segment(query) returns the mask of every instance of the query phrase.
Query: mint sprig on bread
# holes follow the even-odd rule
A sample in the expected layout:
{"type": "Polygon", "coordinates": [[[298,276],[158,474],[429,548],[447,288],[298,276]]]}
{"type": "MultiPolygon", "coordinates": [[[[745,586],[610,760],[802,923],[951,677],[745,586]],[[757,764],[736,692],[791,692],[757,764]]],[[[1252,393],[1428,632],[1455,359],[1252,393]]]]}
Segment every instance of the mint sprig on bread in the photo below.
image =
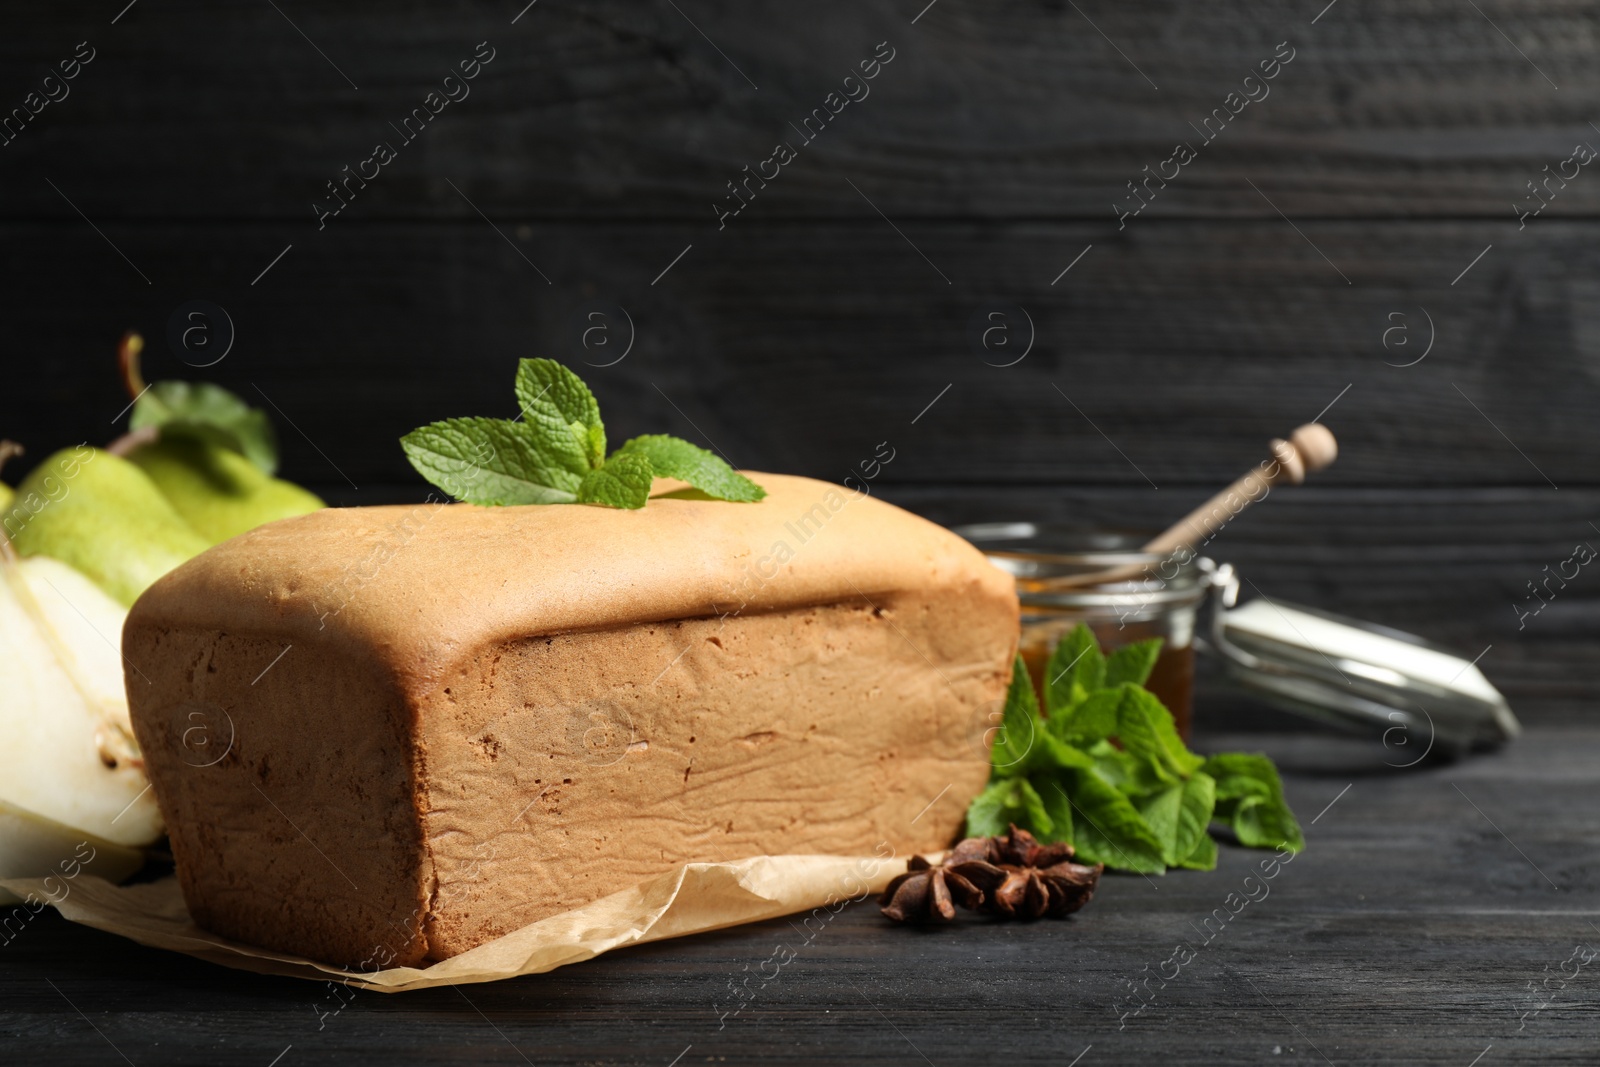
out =
{"type": "Polygon", "coordinates": [[[743,502],[761,501],[766,491],[714,454],[677,437],[651,434],[633,438],[607,456],[605,431],[595,396],[576,374],[552,359],[523,359],[519,363],[515,387],[521,413],[518,419],[474,417],[445,419],[422,427],[401,437],[401,445],[414,468],[433,485],[461,501],[483,505],[581,503],[636,510],[646,504],[654,477],[675,478],[712,499],[743,502]]]}

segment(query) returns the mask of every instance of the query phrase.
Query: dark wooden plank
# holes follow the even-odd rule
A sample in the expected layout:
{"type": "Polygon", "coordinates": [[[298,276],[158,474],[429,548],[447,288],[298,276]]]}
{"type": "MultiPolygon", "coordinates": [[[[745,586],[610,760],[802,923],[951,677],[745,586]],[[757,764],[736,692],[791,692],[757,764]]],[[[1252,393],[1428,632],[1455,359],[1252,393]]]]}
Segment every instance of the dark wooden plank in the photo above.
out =
{"type": "Polygon", "coordinates": [[[138,326],[149,337],[151,377],[205,375],[282,409],[278,416],[293,476],[354,484],[411,478],[395,439],[416,425],[448,415],[511,413],[510,372],[519,356],[556,356],[584,371],[602,401],[618,440],[639,432],[675,431],[722,449],[736,464],[840,479],[881,440],[897,449],[890,476],[924,484],[1041,483],[1220,486],[1265,455],[1265,442],[1333,405],[1327,423],[1342,437],[1342,459],[1318,481],[1328,485],[1593,485],[1600,469],[1600,441],[1591,431],[1600,378],[1587,351],[1600,333],[1591,275],[1600,227],[1555,221],[1508,241],[1495,224],[1305,223],[1298,234],[1284,220],[1132,226],[1018,224],[909,226],[913,247],[881,219],[714,232],[670,225],[540,225],[511,231],[512,247],[481,220],[476,226],[388,225],[330,230],[312,241],[273,227],[111,226],[106,233],[153,285],[90,228],[14,227],[3,231],[11,310],[0,332],[10,371],[7,433],[37,450],[112,435],[111,420],[126,403],[111,372],[111,350],[122,329],[138,326]],[[203,297],[228,308],[238,330],[234,351],[212,370],[187,369],[166,349],[166,323],[180,304],[203,297]],[[589,300],[626,308],[637,334],[631,353],[585,352],[578,344],[589,300]],[[994,306],[1010,306],[1012,347],[985,349],[973,341],[994,306]],[[1030,315],[1035,343],[1015,367],[992,366],[1023,345],[1030,315]],[[1434,330],[1432,353],[1412,368],[1434,330]]]}
{"type": "Polygon", "coordinates": [[[615,437],[665,428],[724,449],[740,464],[839,479],[881,439],[897,448],[882,495],[941,521],[1014,517],[1159,527],[1260,456],[1261,442],[1324,408],[1346,451],[1336,469],[1240,518],[1211,546],[1269,594],[1407,627],[1475,655],[1533,730],[1502,754],[1402,773],[1378,744],[1291,733],[1212,682],[1202,693],[1201,728],[1262,727],[1200,746],[1268,749],[1284,766],[1290,797],[1310,826],[1311,849],[1122,1030],[1115,1005],[1233,892],[1256,856],[1226,849],[1218,874],[1114,879],[1073,923],[921,933],[888,928],[868,906],[848,909],[736,1018],[719,1019],[729,989],[795,933],[785,920],[612,955],[541,978],[386,998],[366,993],[320,1028],[315,985],[236,974],[42,917],[0,949],[0,1043],[18,1062],[326,1063],[1073,1062],[1239,1062],[1435,1063],[1592,1061],[1596,999],[1587,970],[1536,1016],[1529,992],[1596,932],[1594,638],[1600,618],[1587,572],[1520,630],[1513,604],[1588,531],[1595,515],[1594,226],[1600,188],[1585,171],[1523,232],[1513,219],[1528,183],[1589,139],[1596,83],[1588,11],[1565,2],[1155,5],[797,4],[537,4],[406,4],[378,16],[354,5],[140,4],[125,12],[12,4],[0,49],[12,106],[82,39],[100,50],[71,91],[0,153],[7,384],[1,433],[47,449],[114,434],[110,344],[129,325],[149,334],[153,375],[189,374],[159,340],[173,307],[198,297],[224,304],[240,327],[237,350],[206,376],[276,405],[288,472],[347,504],[418,497],[393,438],[440,414],[510,411],[507,370],[518,355],[554,355],[580,367],[602,396],[615,437]],[[474,87],[320,233],[310,203],[482,39],[498,54],[474,87]],[[898,49],[894,63],[723,232],[711,205],[882,39],[898,49]],[[1126,230],[1112,204],[1285,38],[1297,58],[1126,230]],[[597,299],[627,307],[639,337],[623,363],[583,368],[573,320],[597,299]],[[1017,367],[987,367],[968,326],[996,303],[1027,308],[1038,345],[1017,367]],[[1405,314],[1412,346],[1383,348],[1392,313],[1405,314]],[[1420,351],[1423,308],[1438,331],[1429,359],[1397,369],[1420,351]]]}
{"type": "Polygon", "coordinates": [[[0,952],[0,1029],[12,1058],[69,1063],[117,1063],[116,1047],[133,1063],[343,1063],[674,1063],[737,1062],[811,1063],[1066,1063],[1093,1044],[1081,1063],[1289,1062],[1467,1064],[1492,1044],[1495,1062],[1589,1063],[1597,1006],[1592,964],[1534,1015],[1528,985],[1572,969],[1573,946],[1600,943],[1589,921],[1600,908],[1600,883],[1589,857],[1599,842],[1590,812],[1600,731],[1536,731],[1503,752],[1454,766],[1395,771],[1382,748],[1312,737],[1230,735],[1202,738],[1202,749],[1266,748],[1284,768],[1289,796],[1307,826],[1308,850],[1264,884],[1243,881],[1266,854],[1224,847],[1218,872],[1108,878],[1092,905],[1070,922],[998,927],[975,922],[929,933],[890,927],[868,905],[847,908],[807,944],[785,920],[616,953],[542,977],[392,996],[360,992],[319,1031],[315,984],[237,974],[42,917],[0,952]],[[739,1015],[722,1018],[730,983],[756,973],[781,942],[800,951],[739,1015]],[[1129,983],[1149,977],[1149,1005],[1133,1016],[1129,983]],[[1162,969],[1180,941],[1197,949],[1192,963],[1162,969]],[[1248,889],[1259,898],[1229,917],[1229,894],[1248,889]]]}
{"type": "MultiPolygon", "coordinates": [[[[85,38],[98,52],[59,104],[49,104],[4,153],[4,218],[77,218],[45,180],[50,177],[94,219],[273,219],[311,228],[326,183],[389,139],[400,153],[342,218],[477,218],[450,183],[500,219],[665,218],[712,223],[714,202],[786,137],[883,40],[897,51],[864,100],[845,108],[739,221],[876,215],[845,177],[892,216],[1073,217],[1109,220],[1143,169],[1167,158],[1285,40],[1296,57],[1157,198],[1148,215],[1277,218],[1251,181],[1291,215],[1470,216],[1510,220],[1532,181],[1594,135],[1588,102],[1600,87],[1582,8],[1559,0],[1474,6],[1425,0],[1378,4],[1344,0],[1312,24],[1321,3],[1232,1],[1199,8],[1113,3],[994,5],[944,0],[914,23],[918,0],[839,5],[703,2],[686,7],[599,2],[539,5],[511,25],[520,3],[401,4],[380,21],[361,5],[142,4],[123,16],[36,1],[12,7],[0,53],[9,110],[85,38]],[[460,102],[448,105],[419,141],[404,145],[391,128],[485,39],[497,54],[460,102]]],[[[1600,208],[1600,182],[1584,174],[1560,190],[1546,215],[1593,214],[1600,208]]]]}

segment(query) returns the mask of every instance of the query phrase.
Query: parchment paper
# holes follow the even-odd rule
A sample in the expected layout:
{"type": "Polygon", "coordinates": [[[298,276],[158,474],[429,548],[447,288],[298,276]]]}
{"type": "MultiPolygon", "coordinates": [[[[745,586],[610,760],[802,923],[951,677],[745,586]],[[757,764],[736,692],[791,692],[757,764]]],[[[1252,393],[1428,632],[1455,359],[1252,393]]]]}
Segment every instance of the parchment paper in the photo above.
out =
{"type": "Polygon", "coordinates": [[[149,946],[171,950],[241,970],[324,981],[337,979],[359,988],[392,993],[449,984],[484,982],[546,971],[592,958],[618,947],[713,930],[819,908],[880,892],[892,877],[906,870],[904,859],[799,855],[751,858],[735,862],[690,864],[585,906],[534,923],[450,959],[421,968],[399,967],[374,971],[354,971],[233,942],[198,928],[189,917],[175,877],[123,887],[87,874],[72,880],[64,897],[60,879],[0,879],[0,886],[26,898],[31,891],[36,901],[49,901],[63,917],[149,946]]]}

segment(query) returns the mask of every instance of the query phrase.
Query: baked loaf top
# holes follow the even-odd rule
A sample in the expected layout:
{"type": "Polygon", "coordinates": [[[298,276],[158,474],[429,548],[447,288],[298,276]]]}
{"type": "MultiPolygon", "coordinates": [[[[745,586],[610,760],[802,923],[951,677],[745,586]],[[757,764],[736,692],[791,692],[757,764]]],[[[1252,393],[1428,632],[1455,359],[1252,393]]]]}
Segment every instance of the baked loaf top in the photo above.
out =
{"type": "Polygon", "coordinates": [[[281,635],[285,640],[324,641],[357,654],[377,654],[407,687],[429,689],[456,660],[498,641],[664,620],[788,609],[924,586],[973,583],[1000,597],[1014,596],[1011,579],[965,540],[926,520],[853,490],[802,477],[747,472],[769,495],[759,503],[733,503],[666,495],[635,511],[576,505],[482,507],[466,504],[333,508],[268,524],[214,547],[161,578],[132,606],[127,625],[281,635]]]}

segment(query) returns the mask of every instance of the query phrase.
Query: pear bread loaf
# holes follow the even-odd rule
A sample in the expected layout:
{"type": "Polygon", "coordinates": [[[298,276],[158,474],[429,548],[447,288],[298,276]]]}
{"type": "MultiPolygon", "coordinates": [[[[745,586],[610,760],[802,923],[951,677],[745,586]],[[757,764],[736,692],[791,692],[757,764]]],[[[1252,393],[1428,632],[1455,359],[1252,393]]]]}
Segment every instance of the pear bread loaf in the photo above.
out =
{"type": "Polygon", "coordinates": [[[1013,581],[958,536],[870,496],[806,478],[752,473],[769,494],[761,503],[717,503],[690,492],[658,496],[636,512],[570,504],[489,508],[458,504],[330,509],[269,524],[212,548],[158,580],[133,606],[122,637],[129,704],[191,916],[204,928],[242,942],[347,966],[418,965],[451,957],[540,919],[583,905],[690,862],[802,853],[907,855],[948,846],[988,772],[988,747],[1019,636],[1013,581]]]}

